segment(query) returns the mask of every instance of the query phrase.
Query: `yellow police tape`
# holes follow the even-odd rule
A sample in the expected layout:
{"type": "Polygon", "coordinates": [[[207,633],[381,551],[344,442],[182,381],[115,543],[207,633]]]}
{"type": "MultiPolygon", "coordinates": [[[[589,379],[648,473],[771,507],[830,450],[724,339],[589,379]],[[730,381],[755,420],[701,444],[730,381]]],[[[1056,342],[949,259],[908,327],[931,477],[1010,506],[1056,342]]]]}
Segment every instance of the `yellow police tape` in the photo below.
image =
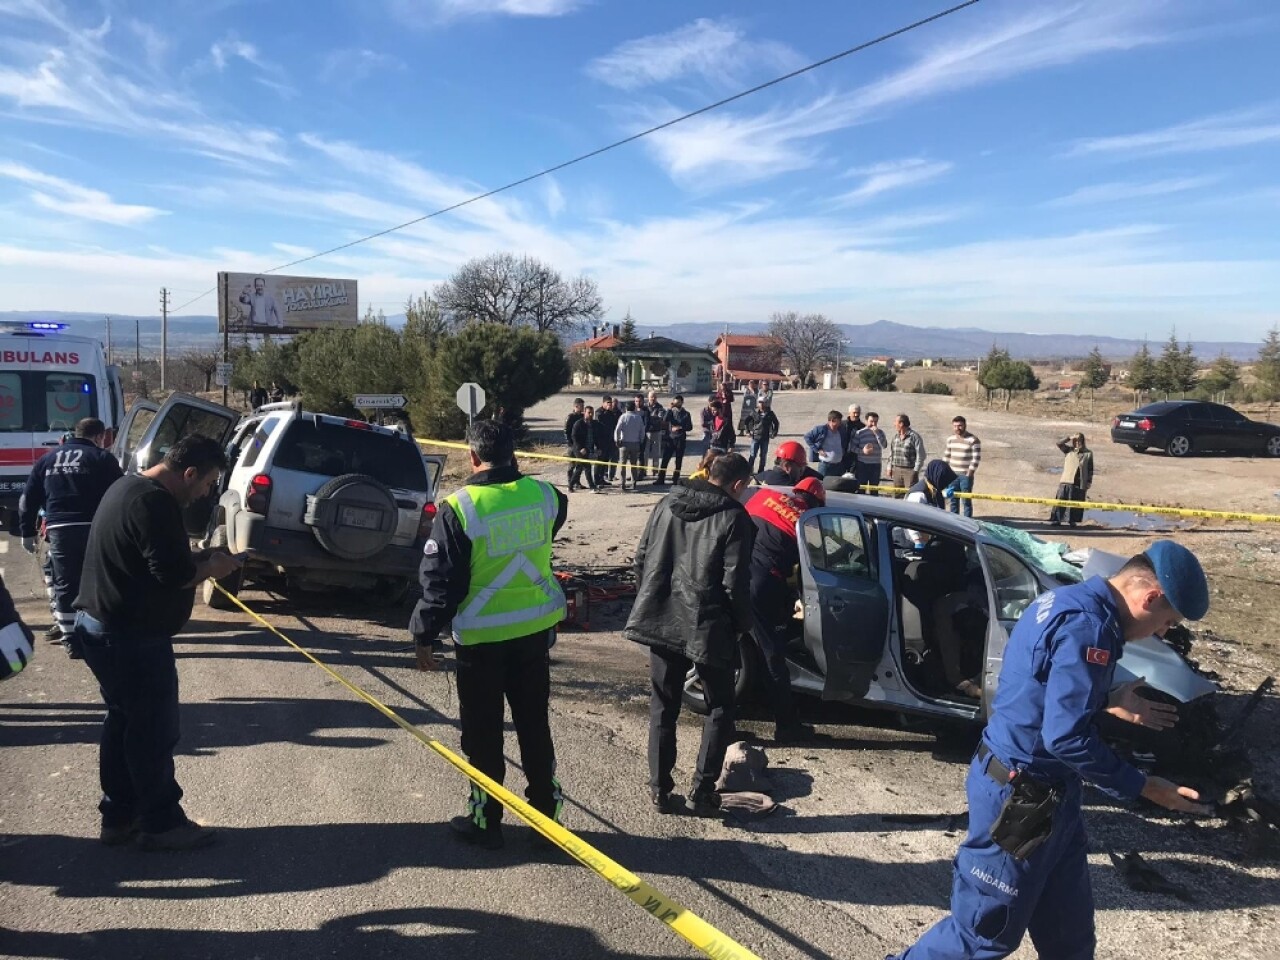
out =
{"type": "Polygon", "coordinates": [[[429,737],[371,694],[347,679],[288,637],[215,581],[213,585],[245,614],[292,647],[338,682],[443,758],[491,796],[526,822],[544,837],[595,873],[704,954],[718,960],[761,960],[756,955],[574,834],[532,807],[433,738],[429,737]]]}
{"type": "MultiPolygon", "coordinates": [[[[1251,513],[1117,503],[1063,500],[1048,498],[955,492],[953,496],[957,498],[1094,510],[1126,512],[1249,522],[1280,523],[1280,514],[1251,513]]],[[[620,467],[619,463],[558,455],[521,451],[520,456],[539,459],[615,467],[620,467]]],[[[414,438],[420,444],[465,450],[469,450],[468,444],[423,438],[414,438]]],[[[864,490],[875,490],[881,493],[906,493],[908,488],[887,485],[863,486],[864,490]]],[[[649,465],[646,470],[654,469],[649,465]]]]}

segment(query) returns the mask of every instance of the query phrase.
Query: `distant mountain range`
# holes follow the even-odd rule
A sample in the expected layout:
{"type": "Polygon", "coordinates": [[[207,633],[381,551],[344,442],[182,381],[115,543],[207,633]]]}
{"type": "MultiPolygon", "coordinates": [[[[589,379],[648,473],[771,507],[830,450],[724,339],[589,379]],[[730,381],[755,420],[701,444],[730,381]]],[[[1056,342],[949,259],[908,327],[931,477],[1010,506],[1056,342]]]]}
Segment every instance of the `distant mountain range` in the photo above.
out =
{"type": "MultiPolygon", "coordinates": [[[[1126,360],[1141,348],[1142,340],[1063,333],[1040,334],[995,332],[976,328],[919,327],[884,320],[866,324],[839,324],[850,356],[890,356],[901,359],[935,358],[975,359],[985,355],[994,343],[1019,359],[1069,359],[1085,357],[1096,345],[1108,360],[1126,360]]],[[[128,356],[134,349],[136,323],[143,354],[153,354],[160,349],[160,317],[112,316],[112,344],[117,355],[128,356]]],[[[216,316],[172,316],[169,321],[169,347],[172,354],[188,349],[212,347],[219,343],[216,316]]],[[[104,315],[50,311],[0,311],[0,325],[44,320],[69,324],[68,333],[105,339],[106,324],[104,315]]],[[[659,335],[696,345],[710,346],[727,328],[721,323],[676,322],[665,326],[639,325],[640,336],[659,335]]],[[[1256,359],[1259,343],[1234,342],[1194,342],[1196,355],[1206,362],[1222,352],[1241,362],[1256,359]]],[[[729,332],[743,334],[764,333],[768,323],[756,322],[730,325],[729,332]]],[[[403,314],[386,318],[395,327],[403,323],[403,314]]],[[[1149,346],[1158,355],[1164,341],[1152,341],[1149,346]]]]}

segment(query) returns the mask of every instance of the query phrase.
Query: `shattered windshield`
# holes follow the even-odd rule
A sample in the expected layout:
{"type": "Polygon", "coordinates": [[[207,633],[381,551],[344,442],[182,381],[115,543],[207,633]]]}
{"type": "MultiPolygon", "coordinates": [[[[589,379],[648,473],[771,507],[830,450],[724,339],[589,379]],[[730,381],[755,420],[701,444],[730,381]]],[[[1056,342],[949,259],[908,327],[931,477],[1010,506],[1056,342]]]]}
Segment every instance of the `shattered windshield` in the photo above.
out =
{"type": "Polygon", "coordinates": [[[985,521],[979,521],[985,533],[1010,548],[1030,564],[1061,582],[1066,583],[1080,582],[1083,578],[1082,569],[1064,559],[1064,554],[1069,551],[1066,543],[1045,541],[1016,528],[985,521]]]}

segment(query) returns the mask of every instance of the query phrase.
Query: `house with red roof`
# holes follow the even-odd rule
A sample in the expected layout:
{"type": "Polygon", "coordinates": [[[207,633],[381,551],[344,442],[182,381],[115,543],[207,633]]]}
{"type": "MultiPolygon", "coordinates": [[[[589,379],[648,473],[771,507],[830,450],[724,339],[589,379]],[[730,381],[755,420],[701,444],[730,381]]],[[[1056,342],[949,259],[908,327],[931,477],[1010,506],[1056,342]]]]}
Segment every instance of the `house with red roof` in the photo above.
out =
{"type": "Polygon", "coordinates": [[[785,379],[781,366],[783,348],[780,339],[767,335],[744,335],[727,333],[715,339],[714,350],[718,361],[719,379],[735,386],[740,382],[754,380],[769,382],[774,385],[785,379]]]}

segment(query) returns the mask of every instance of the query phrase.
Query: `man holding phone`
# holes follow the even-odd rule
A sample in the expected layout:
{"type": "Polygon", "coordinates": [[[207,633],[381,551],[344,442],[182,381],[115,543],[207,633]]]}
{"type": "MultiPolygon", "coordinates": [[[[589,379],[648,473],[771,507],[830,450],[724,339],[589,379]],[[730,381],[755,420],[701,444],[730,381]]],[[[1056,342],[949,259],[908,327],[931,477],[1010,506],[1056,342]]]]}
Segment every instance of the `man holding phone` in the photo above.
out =
{"type": "Polygon", "coordinates": [[[100,687],[107,709],[100,746],[102,843],[114,846],[134,840],[143,850],[184,850],[206,845],[214,839],[214,832],[190,820],[180,804],[183,793],[175,778],[174,750],[180,738],[178,678],[172,641],[192,615],[195,587],[207,578],[223,578],[239,567],[241,562],[222,550],[191,551],[182,516],[183,508],[206,497],[228,462],[222,447],[216,440],[196,435],[180,439],[165,454],[161,463],[139,475],[125,476],[110,486],[94,518],[87,544],[80,593],[76,600],[75,637],[100,687]]]}

